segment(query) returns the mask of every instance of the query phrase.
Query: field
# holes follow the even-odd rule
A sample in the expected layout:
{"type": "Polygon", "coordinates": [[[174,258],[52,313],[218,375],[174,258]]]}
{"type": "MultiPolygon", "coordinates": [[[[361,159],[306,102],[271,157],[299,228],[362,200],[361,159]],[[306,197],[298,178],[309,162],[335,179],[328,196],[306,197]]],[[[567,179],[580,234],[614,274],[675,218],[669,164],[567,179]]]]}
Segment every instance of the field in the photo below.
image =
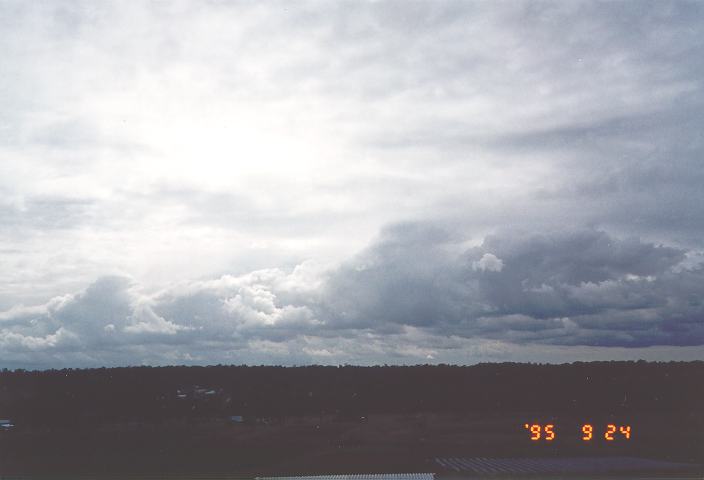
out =
{"type": "Polygon", "coordinates": [[[258,425],[233,425],[222,419],[194,421],[170,421],[159,424],[118,423],[89,428],[68,427],[19,430],[0,434],[0,464],[2,473],[73,473],[226,472],[247,475],[262,475],[391,472],[437,472],[442,470],[432,459],[436,457],[498,457],[633,456],[691,462],[704,463],[704,449],[701,442],[704,425],[702,412],[654,413],[584,418],[563,415],[555,417],[526,412],[500,414],[474,413],[452,414],[423,413],[403,415],[381,414],[343,421],[331,415],[290,417],[282,424],[258,425]],[[617,438],[611,443],[603,439],[598,426],[606,423],[627,424],[632,428],[632,439],[617,438]],[[553,441],[532,441],[524,423],[553,424],[556,437],[553,441]],[[595,426],[596,437],[588,443],[582,440],[581,425],[588,422],[595,426]]]}

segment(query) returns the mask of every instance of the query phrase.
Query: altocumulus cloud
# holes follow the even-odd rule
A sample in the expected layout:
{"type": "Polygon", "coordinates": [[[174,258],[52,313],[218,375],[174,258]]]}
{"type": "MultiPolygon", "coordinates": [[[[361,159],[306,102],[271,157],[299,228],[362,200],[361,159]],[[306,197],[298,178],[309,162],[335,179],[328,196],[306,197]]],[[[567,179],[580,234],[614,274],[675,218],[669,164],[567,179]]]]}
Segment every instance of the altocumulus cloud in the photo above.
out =
{"type": "Polygon", "coordinates": [[[509,349],[556,348],[563,346],[615,347],[690,346],[704,346],[704,265],[687,263],[686,250],[644,242],[635,238],[617,238],[597,229],[527,235],[511,231],[498,232],[473,247],[441,226],[421,223],[405,223],[386,227],[376,241],[349,260],[333,266],[304,262],[292,270],[268,269],[237,276],[227,275],[208,281],[183,282],[162,291],[147,293],[131,280],[121,277],[101,277],[82,292],[55,298],[39,307],[16,307],[0,314],[0,343],[5,361],[55,364],[184,363],[194,362],[331,363],[383,361],[425,362],[465,355],[465,361],[492,358],[490,350],[495,347],[504,355],[509,349]]]}

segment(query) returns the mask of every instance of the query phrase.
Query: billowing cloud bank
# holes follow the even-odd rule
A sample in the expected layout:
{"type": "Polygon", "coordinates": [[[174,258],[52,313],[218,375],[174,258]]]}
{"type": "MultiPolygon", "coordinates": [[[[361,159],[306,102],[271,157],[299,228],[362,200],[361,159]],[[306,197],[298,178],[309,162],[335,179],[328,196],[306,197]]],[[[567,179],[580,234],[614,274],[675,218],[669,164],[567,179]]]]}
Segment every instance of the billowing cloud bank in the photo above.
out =
{"type": "Polygon", "coordinates": [[[374,244],[341,265],[324,267],[307,261],[290,271],[268,269],[237,276],[227,275],[208,281],[185,282],[149,295],[128,278],[102,277],[81,292],[52,299],[41,307],[16,307],[0,314],[0,348],[4,362],[90,365],[136,363],[343,363],[467,361],[520,357],[542,351],[553,352],[538,358],[570,360],[563,347],[615,347],[617,356],[631,348],[643,354],[643,347],[704,346],[704,263],[692,262],[684,250],[591,230],[533,235],[505,232],[486,237],[479,246],[467,246],[463,239],[438,226],[423,224],[398,224],[385,229],[374,244]]]}

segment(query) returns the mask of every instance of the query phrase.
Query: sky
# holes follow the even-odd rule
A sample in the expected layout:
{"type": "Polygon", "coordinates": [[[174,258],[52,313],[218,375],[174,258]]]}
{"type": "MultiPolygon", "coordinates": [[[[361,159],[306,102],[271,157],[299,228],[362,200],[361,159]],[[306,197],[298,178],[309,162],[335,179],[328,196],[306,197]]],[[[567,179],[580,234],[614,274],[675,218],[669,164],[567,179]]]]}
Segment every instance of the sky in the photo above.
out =
{"type": "Polygon", "coordinates": [[[189,364],[397,364],[619,360],[704,360],[704,2],[572,2],[372,1],[292,2],[156,1],[0,1],[0,368],[38,368],[189,364]]]}

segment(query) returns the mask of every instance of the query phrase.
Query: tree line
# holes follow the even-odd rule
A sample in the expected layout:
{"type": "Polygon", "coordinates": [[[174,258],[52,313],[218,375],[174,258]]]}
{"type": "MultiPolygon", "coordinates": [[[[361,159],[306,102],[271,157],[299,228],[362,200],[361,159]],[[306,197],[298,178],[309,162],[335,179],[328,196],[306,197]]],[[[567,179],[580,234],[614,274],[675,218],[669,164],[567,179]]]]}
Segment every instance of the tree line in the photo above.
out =
{"type": "Polygon", "coordinates": [[[202,366],[136,367],[31,371],[0,370],[0,418],[10,418],[19,426],[86,425],[115,422],[163,422],[172,419],[208,419],[240,415],[249,418],[283,418],[300,415],[325,414],[352,416],[380,413],[455,412],[503,412],[526,411],[617,413],[627,411],[694,411],[701,408],[704,397],[704,362],[578,362],[560,365],[546,364],[494,363],[469,366],[441,365],[394,366],[316,366],[294,367],[270,366],[202,366]]]}

